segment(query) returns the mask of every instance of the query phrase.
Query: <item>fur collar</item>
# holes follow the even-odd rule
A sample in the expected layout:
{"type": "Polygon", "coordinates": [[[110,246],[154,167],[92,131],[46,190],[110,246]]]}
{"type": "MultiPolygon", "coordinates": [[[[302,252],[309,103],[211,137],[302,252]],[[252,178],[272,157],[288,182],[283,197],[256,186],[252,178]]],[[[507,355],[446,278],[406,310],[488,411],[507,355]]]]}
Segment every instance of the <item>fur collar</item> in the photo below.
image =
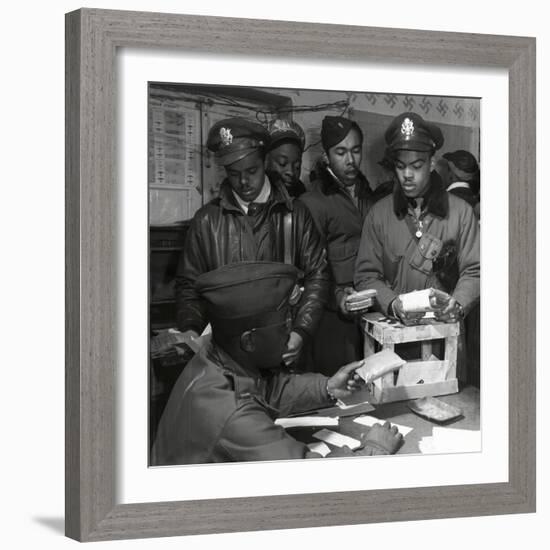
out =
{"type": "MultiPolygon", "coordinates": [[[[439,175],[436,171],[432,171],[430,175],[430,180],[428,188],[424,195],[424,210],[429,213],[440,218],[446,218],[449,208],[448,195],[441,179],[439,175]]],[[[393,196],[394,212],[399,219],[403,219],[407,213],[409,204],[407,198],[402,191],[400,185],[396,185],[393,196]]]]}

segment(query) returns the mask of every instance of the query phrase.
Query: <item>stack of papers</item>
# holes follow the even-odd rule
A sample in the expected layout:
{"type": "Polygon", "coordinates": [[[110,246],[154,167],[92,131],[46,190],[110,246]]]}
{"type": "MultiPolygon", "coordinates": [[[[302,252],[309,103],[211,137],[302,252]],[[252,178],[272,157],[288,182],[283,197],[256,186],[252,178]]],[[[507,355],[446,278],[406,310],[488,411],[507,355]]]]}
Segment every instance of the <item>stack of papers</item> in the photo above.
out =
{"type": "Polygon", "coordinates": [[[346,446],[353,450],[357,449],[361,446],[361,442],[358,440],[327,429],[323,429],[313,434],[313,437],[327,443],[338,447],[342,447],[346,446]]]}
{"type": "Polygon", "coordinates": [[[433,427],[433,436],[422,438],[419,443],[419,449],[423,454],[442,453],[471,452],[477,452],[481,451],[481,431],[455,429],[438,427],[433,427]]]}
{"type": "Polygon", "coordinates": [[[338,417],[314,416],[300,416],[302,417],[281,418],[275,419],[275,424],[281,426],[286,429],[296,427],[338,426],[338,417]]]}
{"type": "Polygon", "coordinates": [[[363,291],[355,292],[347,296],[345,299],[346,305],[346,309],[351,312],[355,311],[359,311],[367,309],[373,305],[373,301],[377,294],[377,291],[373,289],[368,289],[363,291]]]}
{"type": "MultiPolygon", "coordinates": [[[[354,418],[354,422],[370,427],[377,423],[383,425],[386,421],[370,416],[362,416],[355,419],[354,418]]],[[[391,422],[391,426],[396,426],[401,434],[405,437],[409,433],[414,429],[408,426],[401,425],[393,422],[391,422]]]]}
{"type": "Polygon", "coordinates": [[[319,454],[323,457],[326,457],[331,451],[329,447],[324,443],[320,441],[321,442],[311,443],[307,445],[311,452],[315,452],[319,454]]]}

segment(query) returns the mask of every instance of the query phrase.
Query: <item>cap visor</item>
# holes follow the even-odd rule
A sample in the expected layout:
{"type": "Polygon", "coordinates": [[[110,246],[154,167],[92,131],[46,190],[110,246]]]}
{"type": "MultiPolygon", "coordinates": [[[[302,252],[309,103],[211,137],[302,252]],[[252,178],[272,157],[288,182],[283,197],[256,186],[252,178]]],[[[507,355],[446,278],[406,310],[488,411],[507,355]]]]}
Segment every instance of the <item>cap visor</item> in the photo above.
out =
{"type": "Polygon", "coordinates": [[[435,149],[435,147],[425,142],[410,140],[396,143],[391,146],[392,151],[406,150],[422,152],[429,152],[435,149]]]}
{"type": "Polygon", "coordinates": [[[219,163],[223,166],[227,166],[232,164],[246,157],[259,149],[255,147],[251,148],[242,149],[220,155],[217,156],[219,163]]]}
{"type": "Polygon", "coordinates": [[[300,149],[303,149],[303,144],[299,137],[293,132],[279,132],[272,135],[271,138],[271,142],[269,150],[273,150],[274,149],[283,142],[291,141],[297,144],[300,149]]]}

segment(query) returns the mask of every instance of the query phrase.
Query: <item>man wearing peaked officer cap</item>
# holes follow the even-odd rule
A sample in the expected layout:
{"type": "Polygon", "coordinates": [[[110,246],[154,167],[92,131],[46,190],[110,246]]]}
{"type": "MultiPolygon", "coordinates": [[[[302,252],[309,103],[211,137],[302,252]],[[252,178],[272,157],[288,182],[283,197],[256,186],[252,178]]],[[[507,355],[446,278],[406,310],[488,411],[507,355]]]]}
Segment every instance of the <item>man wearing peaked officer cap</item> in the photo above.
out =
{"type": "Polygon", "coordinates": [[[447,193],[441,179],[434,170],[435,165],[434,152],[442,147],[444,139],[439,127],[425,120],[419,114],[407,112],[395,117],[384,134],[388,151],[399,184],[392,195],[383,199],[372,208],[365,220],[356,264],[355,285],[358,290],[370,288],[376,289],[379,308],[385,313],[406,322],[411,320],[403,308],[399,294],[432,287],[441,289],[449,294],[446,306],[435,312],[436,319],[446,322],[456,321],[471,310],[479,300],[479,281],[480,273],[478,224],[471,206],[455,196],[447,193]]]}
{"type": "Polygon", "coordinates": [[[305,146],[305,136],[303,130],[296,122],[285,119],[273,119],[268,126],[271,141],[268,152],[267,160],[268,172],[272,177],[279,178],[284,184],[290,196],[297,197],[304,193],[306,189],[304,185],[300,179],[302,156],[305,146]]]}
{"type": "MultiPolygon", "coordinates": [[[[198,277],[196,285],[212,320],[212,339],[187,365],[175,385],[161,419],[153,449],[154,465],[165,465],[216,462],[314,458],[321,456],[287,434],[285,430],[273,422],[277,417],[331,405],[333,399],[347,396],[359,386],[359,377],[354,372],[363,362],[344,365],[331,379],[316,373],[297,375],[280,368],[289,330],[290,307],[299,272],[293,266],[276,262],[243,262],[222,267],[198,277]]],[[[368,433],[358,454],[389,454],[395,452],[402,439],[395,428],[378,425],[368,433]]],[[[343,455],[354,455],[349,449],[343,455]]]]}
{"type": "Polygon", "coordinates": [[[229,264],[245,261],[273,261],[289,263],[299,269],[303,275],[304,290],[296,311],[284,358],[286,364],[297,363],[305,340],[313,336],[317,328],[327,294],[328,276],[324,244],[307,209],[301,204],[294,203],[280,180],[270,180],[265,171],[265,158],[270,139],[268,131],[261,124],[241,118],[232,118],[218,121],[209,131],[207,146],[225,170],[226,176],[220,187],[219,195],[197,211],[190,225],[176,275],[176,300],[178,329],[195,339],[203,330],[210,320],[203,300],[197,291],[196,282],[200,275],[229,264]]]}
{"type": "Polygon", "coordinates": [[[442,147],[444,140],[443,134],[438,126],[425,120],[419,115],[415,113],[409,112],[398,116],[394,119],[385,132],[385,139],[387,147],[391,151],[397,151],[406,150],[420,152],[434,152],[442,147]]]}
{"type": "Polygon", "coordinates": [[[312,182],[312,190],[298,199],[307,205],[319,230],[326,239],[329,265],[334,279],[313,349],[315,367],[325,374],[332,374],[338,367],[338,358],[350,361],[362,356],[362,332],[355,318],[347,311],[345,298],[352,292],[355,261],[364,217],[374,201],[374,195],[366,178],[360,170],[363,148],[363,132],[355,121],[341,116],[324,116],[321,129],[321,142],[325,152],[323,162],[319,163],[316,175],[312,182]]]}

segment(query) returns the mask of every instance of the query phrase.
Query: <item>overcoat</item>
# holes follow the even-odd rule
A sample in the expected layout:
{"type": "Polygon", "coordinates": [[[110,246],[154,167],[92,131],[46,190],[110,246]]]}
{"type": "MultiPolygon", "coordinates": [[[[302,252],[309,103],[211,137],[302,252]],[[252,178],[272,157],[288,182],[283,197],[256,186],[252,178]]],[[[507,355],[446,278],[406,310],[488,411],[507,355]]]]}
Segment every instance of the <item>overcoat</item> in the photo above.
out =
{"type": "Polygon", "coordinates": [[[188,364],[176,382],[160,421],[152,452],[153,463],[157,465],[194,464],[213,462],[246,461],[308,458],[311,454],[307,446],[291,437],[284,429],[273,422],[276,418],[298,412],[328,406],[332,403],[326,391],[327,377],[315,373],[291,374],[287,372],[244,368],[212,341],[204,346],[188,364]]]}
{"type": "Polygon", "coordinates": [[[307,205],[319,231],[326,241],[328,261],[332,279],[329,296],[316,338],[312,346],[312,369],[331,375],[343,364],[359,359],[362,355],[362,340],[361,329],[354,318],[346,318],[338,311],[338,305],[343,295],[345,287],[353,287],[355,263],[364,219],[371,206],[386,193],[391,192],[391,184],[373,191],[364,175],[360,173],[356,184],[351,190],[351,194],[339,184],[324,166],[318,172],[316,179],[312,181],[312,190],[302,195],[298,200],[307,205]]]}

